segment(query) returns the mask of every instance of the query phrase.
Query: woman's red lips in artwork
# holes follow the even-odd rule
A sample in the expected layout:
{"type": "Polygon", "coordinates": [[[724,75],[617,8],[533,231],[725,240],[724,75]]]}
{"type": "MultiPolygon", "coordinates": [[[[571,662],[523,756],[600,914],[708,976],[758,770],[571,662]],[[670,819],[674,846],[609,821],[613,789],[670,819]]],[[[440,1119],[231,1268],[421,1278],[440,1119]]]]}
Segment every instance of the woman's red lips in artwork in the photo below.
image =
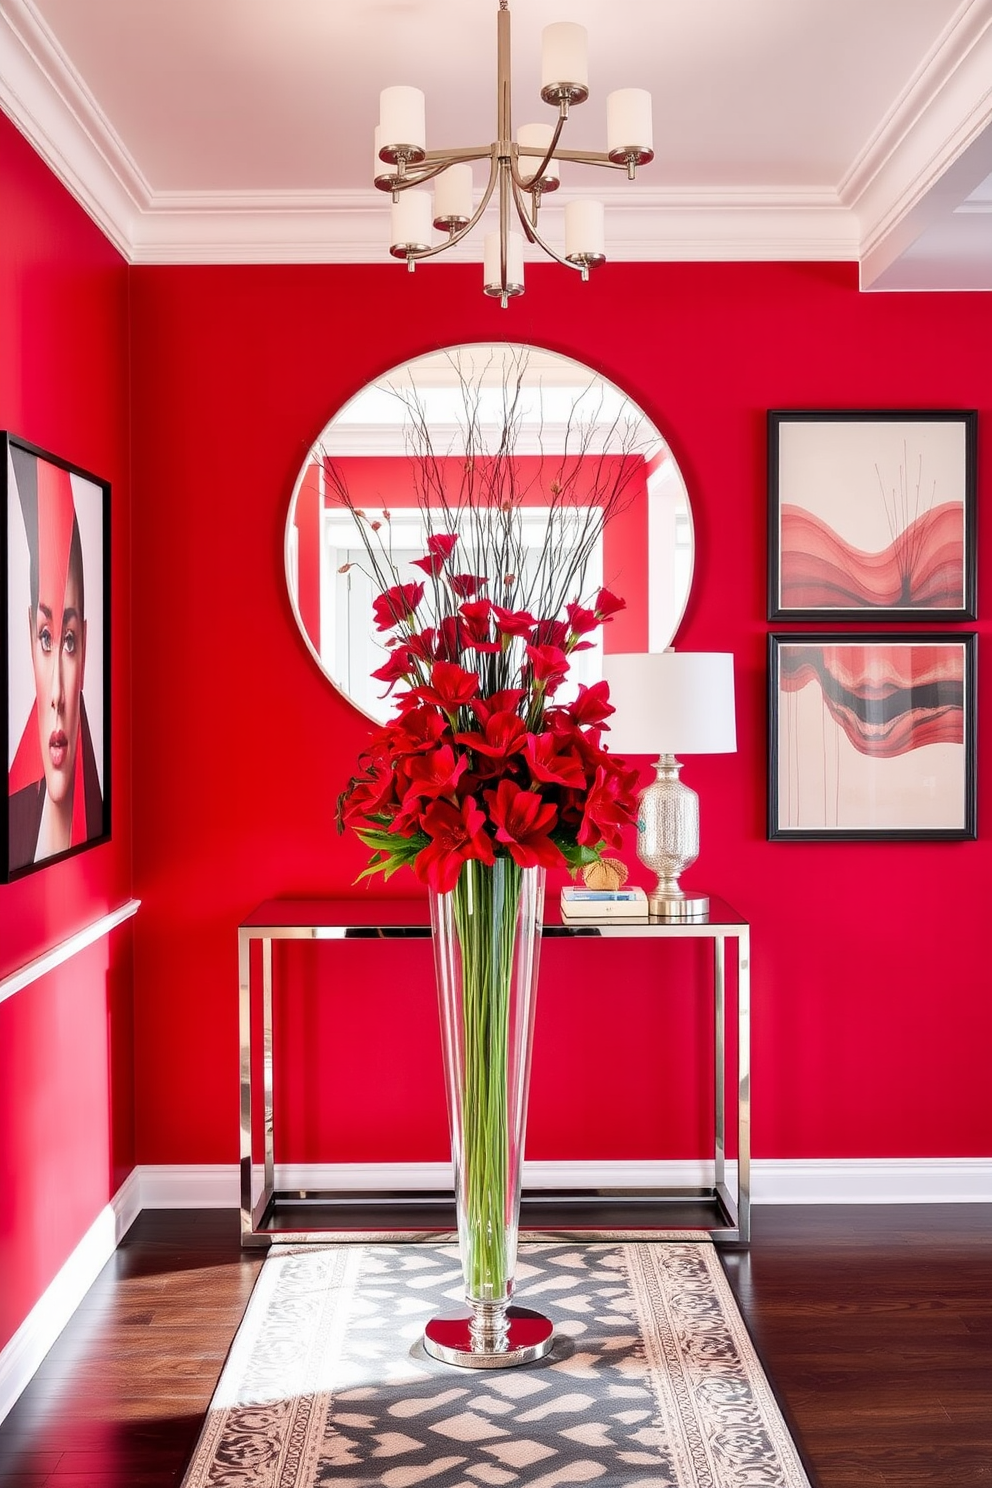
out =
{"type": "Polygon", "coordinates": [[[65,761],[68,745],[68,740],[64,731],[58,730],[50,735],[49,744],[50,757],[55,768],[60,769],[65,761]]]}

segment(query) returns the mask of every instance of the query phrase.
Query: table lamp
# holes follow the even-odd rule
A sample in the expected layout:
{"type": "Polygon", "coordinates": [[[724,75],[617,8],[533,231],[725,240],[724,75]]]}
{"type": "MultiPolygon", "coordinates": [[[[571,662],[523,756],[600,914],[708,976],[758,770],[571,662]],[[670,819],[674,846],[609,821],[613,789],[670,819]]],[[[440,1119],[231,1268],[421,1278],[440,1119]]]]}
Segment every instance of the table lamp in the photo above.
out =
{"type": "Polygon", "coordinates": [[[656,756],[657,778],[639,796],[637,854],[644,865],[657,874],[657,885],[648,892],[649,913],[652,919],[667,921],[702,920],[709,914],[709,897],[683,891],[678,876],[697,859],[699,848],[699,802],[697,793],[679,779],[681,763],[676,754],[733,752],[736,748],[733,661],[731,653],[666,652],[604,655],[603,668],[615,713],[609,718],[610,732],[604,739],[612,753],[656,756]]]}

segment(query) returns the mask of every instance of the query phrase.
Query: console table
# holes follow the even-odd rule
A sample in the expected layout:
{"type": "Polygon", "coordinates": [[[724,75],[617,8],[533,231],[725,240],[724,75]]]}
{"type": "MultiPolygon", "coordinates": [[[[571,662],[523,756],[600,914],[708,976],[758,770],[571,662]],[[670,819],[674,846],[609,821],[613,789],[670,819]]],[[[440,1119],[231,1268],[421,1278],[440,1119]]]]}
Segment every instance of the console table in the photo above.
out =
{"type": "MultiPolygon", "coordinates": [[[[277,1191],[273,1105],[273,996],[272,945],[274,940],[367,941],[371,959],[377,942],[431,938],[427,900],[390,900],[365,897],[347,900],[270,900],[258,906],[239,927],[241,1156],[240,1167],[242,1244],[248,1246],[280,1242],[353,1239],[359,1232],[298,1219],[301,1204],[310,1204],[309,1215],[336,1195],[277,1191]],[[252,984],[252,943],[261,944],[261,1092],[254,1089],[252,1031],[254,1002],[259,994],[252,984]],[[253,1163],[253,1118],[261,1101],[264,1161],[253,1163]]],[[[644,920],[563,921],[556,901],[545,906],[542,961],[558,939],[582,937],[647,939],[698,938],[712,941],[715,1032],[713,1053],[714,1181],[712,1188],[638,1190],[623,1197],[655,1207],[668,1201],[703,1200],[712,1205],[713,1215],[697,1228],[715,1241],[747,1243],[750,1229],[750,974],[749,925],[726,903],[712,898],[707,921],[663,924],[644,920]],[[737,1070],[736,1090],[737,1166],[733,1191],[728,1183],[726,1090],[727,1006],[726,954],[728,940],[736,945],[737,1070]]],[[[437,1238],[437,1227],[410,1222],[408,1238],[437,1238]]],[[[619,1191],[597,1190],[594,1196],[580,1196],[593,1207],[610,1201],[619,1191]]],[[[644,1237],[660,1237],[675,1227],[644,1221],[644,1237]]],[[[423,1196],[393,1195],[398,1204],[423,1209],[423,1196]]],[[[594,1238],[595,1220],[567,1232],[578,1238],[594,1238]]],[[[551,1226],[529,1224],[524,1214],[529,1194],[525,1189],[520,1234],[551,1226]]]]}

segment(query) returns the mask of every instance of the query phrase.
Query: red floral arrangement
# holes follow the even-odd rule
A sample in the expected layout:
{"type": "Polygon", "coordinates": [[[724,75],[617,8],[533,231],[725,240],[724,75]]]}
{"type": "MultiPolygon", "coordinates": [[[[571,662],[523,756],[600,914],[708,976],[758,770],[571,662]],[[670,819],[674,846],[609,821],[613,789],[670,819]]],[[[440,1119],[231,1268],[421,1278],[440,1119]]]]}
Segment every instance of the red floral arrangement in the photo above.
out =
{"type": "Polygon", "coordinates": [[[374,733],[338,806],[339,829],[353,828],[374,854],[362,877],[410,865],[420,881],[442,894],[452,889],[466,860],[490,864],[507,855],[521,868],[567,866],[572,872],[621,846],[623,829],[636,820],[636,773],[602,743],[612,709],[606,682],[579,686],[571,701],[557,702],[574,652],[591,647],[588,637],[626,604],[603,587],[583,603],[586,571],[607,520],[626,505],[625,489],[642,462],[617,422],[618,455],[591,453],[591,426],[569,424],[565,457],[556,457],[548,475],[524,474],[513,456],[523,360],[505,384],[503,418],[493,455],[484,446],[476,386],[463,382],[464,420],[459,489],[452,493],[432,447],[429,420],[416,397],[404,396],[419,457],[411,462],[428,551],[411,565],[421,572],[414,582],[404,582],[392,555],[389,510],[373,520],[351,500],[344,477],[329,458],[323,461],[327,489],[354,514],[369,561],[375,623],[390,654],[373,675],[395,693],[396,716],[374,733]],[[522,513],[535,505],[535,486],[548,518],[542,546],[526,548],[522,513]]]}
{"type": "Polygon", "coordinates": [[[339,822],[354,829],[374,854],[364,876],[381,870],[386,877],[408,863],[421,881],[441,893],[452,890],[464,861],[475,859],[491,865],[498,854],[508,855],[521,867],[566,865],[573,870],[622,845],[622,829],[636,819],[636,773],[602,747],[601,734],[612,711],[606,682],[582,686],[572,702],[556,705],[555,695],[568,674],[570,653],[588,647],[587,636],[626,604],[603,588],[589,607],[570,601],[565,621],[502,607],[485,598],[472,598],[489,582],[482,576],[452,572],[457,535],[436,533],[428,539],[428,554],[415,562],[432,579],[435,601],[451,594],[458,606],[420,629],[426,586],[422,582],[392,585],[374,603],[377,629],[392,632],[390,658],[373,675],[392,687],[402,682],[396,718],[375,733],[361,759],[362,768],[340,799],[339,822]]]}

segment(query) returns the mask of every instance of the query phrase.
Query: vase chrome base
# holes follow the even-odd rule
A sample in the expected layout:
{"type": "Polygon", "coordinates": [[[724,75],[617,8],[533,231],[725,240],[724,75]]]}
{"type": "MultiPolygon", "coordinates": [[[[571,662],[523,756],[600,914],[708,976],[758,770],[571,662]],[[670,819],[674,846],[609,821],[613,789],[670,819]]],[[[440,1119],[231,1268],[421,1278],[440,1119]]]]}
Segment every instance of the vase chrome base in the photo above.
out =
{"type": "Polygon", "coordinates": [[[425,1328],[423,1347],[429,1356],[441,1362],[462,1367],[480,1369],[500,1369],[533,1362],[545,1356],[551,1349],[554,1341],[553,1326],[550,1320],[540,1313],[510,1304],[506,1310],[506,1329],[503,1346],[493,1349],[477,1348],[473,1342],[474,1314],[468,1313],[432,1319],[425,1328]]]}
{"type": "Polygon", "coordinates": [[[648,893],[648,911],[650,920],[661,922],[704,922],[709,918],[710,900],[708,895],[648,893]]]}

